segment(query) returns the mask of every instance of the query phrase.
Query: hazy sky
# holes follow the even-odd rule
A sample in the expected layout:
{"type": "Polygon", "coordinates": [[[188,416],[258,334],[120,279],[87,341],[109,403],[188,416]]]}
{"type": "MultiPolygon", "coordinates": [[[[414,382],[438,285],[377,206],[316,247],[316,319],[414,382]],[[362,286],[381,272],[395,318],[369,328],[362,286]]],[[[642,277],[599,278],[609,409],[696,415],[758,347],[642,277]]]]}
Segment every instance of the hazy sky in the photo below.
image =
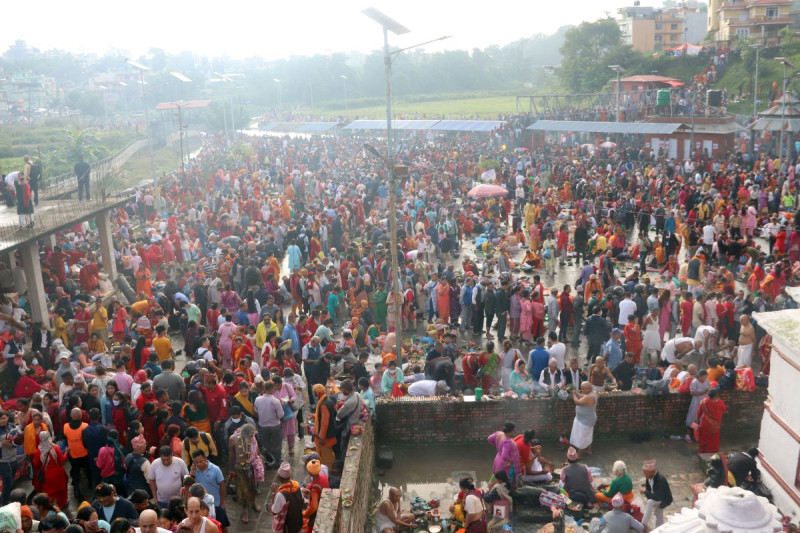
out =
{"type": "MultiPolygon", "coordinates": [[[[390,43],[398,47],[407,46],[445,35],[452,35],[452,39],[429,46],[427,50],[482,48],[492,44],[503,44],[537,33],[552,33],[560,26],[600,18],[607,12],[616,17],[616,7],[633,4],[633,0],[513,0],[507,1],[465,0],[239,0],[136,0],[125,2],[118,0],[32,0],[25,2],[9,0],[3,3],[3,24],[0,33],[0,50],[4,51],[17,39],[25,39],[29,45],[45,50],[53,48],[100,53],[115,49],[128,50],[136,57],[154,46],[172,52],[187,50],[204,55],[241,57],[260,56],[270,59],[339,51],[370,51],[382,46],[381,28],[360,12],[367,7],[376,7],[411,30],[409,34],[390,38],[390,43]]],[[[642,3],[646,5],[660,5],[660,1],[642,3]]]]}

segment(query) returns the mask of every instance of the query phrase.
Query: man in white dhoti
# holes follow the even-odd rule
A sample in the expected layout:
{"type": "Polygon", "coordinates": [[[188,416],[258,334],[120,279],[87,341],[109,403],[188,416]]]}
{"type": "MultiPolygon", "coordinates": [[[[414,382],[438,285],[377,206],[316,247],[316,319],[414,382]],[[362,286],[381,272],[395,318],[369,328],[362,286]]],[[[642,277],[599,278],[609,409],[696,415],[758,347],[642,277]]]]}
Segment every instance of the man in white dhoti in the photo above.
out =
{"type": "Polygon", "coordinates": [[[576,413],[571,432],[569,441],[572,446],[585,453],[591,454],[591,446],[593,439],[593,432],[597,417],[596,413],[597,401],[598,397],[590,382],[584,380],[580,387],[580,393],[574,390],[572,394],[576,407],[576,413]]]}
{"type": "Polygon", "coordinates": [[[736,360],[736,368],[751,367],[753,352],[755,344],[755,331],[748,315],[743,314],[740,318],[740,332],[736,360]]]}

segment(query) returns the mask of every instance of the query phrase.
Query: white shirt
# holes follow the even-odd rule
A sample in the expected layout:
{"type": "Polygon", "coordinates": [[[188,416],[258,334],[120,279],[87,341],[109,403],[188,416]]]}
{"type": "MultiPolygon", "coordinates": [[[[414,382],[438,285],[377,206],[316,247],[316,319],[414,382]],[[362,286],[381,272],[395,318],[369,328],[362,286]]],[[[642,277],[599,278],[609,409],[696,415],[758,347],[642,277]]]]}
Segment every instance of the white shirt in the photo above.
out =
{"type": "Polygon", "coordinates": [[[549,367],[544,369],[543,369],[538,380],[540,384],[547,386],[552,389],[559,388],[564,382],[564,376],[562,372],[559,380],[556,380],[556,373],[558,369],[554,372],[551,372],[549,367]],[[549,386],[545,380],[546,373],[550,377],[549,386]]]}
{"type": "Polygon", "coordinates": [[[436,386],[437,382],[434,380],[420,380],[410,385],[408,389],[408,395],[413,396],[434,396],[436,392],[436,386]]]}
{"type": "Polygon", "coordinates": [[[483,505],[480,499],[475,495],[470,493],[466,496],[464,505],[464,509],[466,514],[473,514],[481,512],[483,509],[483,505]]]}
{"type": "Polygon", "coordinates": [[[717,330],[711,326],[703,325],[697,328],[696,333],[694,339],[696,341],[698,340],[702,342],[700,350],[705,352],[706,338],[706,332],[709,340],[717,333],[717,330]]]}
{"type": "Polygon", "coordinates": [[[565,363],[566,345],[558,341],[549,348],[548,352],[551,358],[555,358],[558,362],[558,369],[565,369],[565,363]]]}
{"type": "Polygon", "coordinates": [[[713,224],[709,223],[703,227],[703,244],[710,245],[714,243],[715,237],[716,229],[713,224]]]}
{"type": "Polygon", "coordinates": [[[623,300],[619,304],[619,315],[618,324],[620,328],[628,324],[628,315],[635,315],[637,308],[636,303],[631,299],[628,298],[623,300]]]}

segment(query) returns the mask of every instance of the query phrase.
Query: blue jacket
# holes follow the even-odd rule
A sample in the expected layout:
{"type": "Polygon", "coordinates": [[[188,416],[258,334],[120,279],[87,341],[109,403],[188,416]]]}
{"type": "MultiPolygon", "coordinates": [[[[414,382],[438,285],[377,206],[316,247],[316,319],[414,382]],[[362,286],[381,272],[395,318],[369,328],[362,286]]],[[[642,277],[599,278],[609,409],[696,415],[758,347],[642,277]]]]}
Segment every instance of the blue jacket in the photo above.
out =
{"type": "Polygon", "coordinates": [[[83,440],[84,444],[87,449],[90,461],[96,460],[98,456],[99,452],[102,447],[106,446],[107,442],[108,429],[99,423],[92,422],[84,429],[83,436],[83,440]]]}
{"type": "Polygon", "coordinates": [[[530,374],[534,380],[538,380],[542,370],[548,367],[550,356],[547,350],[542,346],[538,346],[532,350],[529,355],[529,362],[528,367],[530,370],[530,374]]]}

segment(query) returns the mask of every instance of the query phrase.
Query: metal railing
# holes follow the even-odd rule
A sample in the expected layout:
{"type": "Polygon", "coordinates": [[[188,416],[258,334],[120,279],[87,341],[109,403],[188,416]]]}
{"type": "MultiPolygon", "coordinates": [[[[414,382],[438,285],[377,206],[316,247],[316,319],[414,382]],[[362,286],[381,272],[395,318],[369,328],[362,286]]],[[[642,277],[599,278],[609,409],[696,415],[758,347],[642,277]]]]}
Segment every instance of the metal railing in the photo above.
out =
{"type": "MultiPolygon", "coordinates": [[[[38,235],[42,227],[53,228],[64,227],[87,220],[110,205],[132,198],[134,194],[134,187],[109,179],[111,174],[119,170],[130,158],[147,145],[148,139],[138,138],[129,143],[119,151],[111,156],[93,164],[90,175],[89,191],[91,195],[92,201],[82,201],[77,199],[77,180],[74,173],[66,173],[46,179],[39,191],[40,200],[47,202],[41,205],[42,209],[36,208],[34,216],[37,225],[33,230],[20,228],[16,219],[0,223],[0,251],[12,249],[38,235]],[[57,208],[53,208],[53,201],[57,201],[57,208]]],[[[171,145],[179,140],[179,134],[175,133],[167,138],[166,142],[171,145]]],[[[185,137],[195,137],[200,135],[200,131],[186,131],[185,137]]]]}
{"type": "MultiPolygon", "coordinates": [[[[138,138],[133,140],[116,153],[91,165],[90,187],[102,178],[107,177],[108,173],[118,170],[134,155],[148,144],[148,140],[144,138],[138,138]]],[[[73,171],[54,176],[48,177],[41,182],[39,196],[46,199],[58,198],[77,190],[77,179],[73,171]]]]}

